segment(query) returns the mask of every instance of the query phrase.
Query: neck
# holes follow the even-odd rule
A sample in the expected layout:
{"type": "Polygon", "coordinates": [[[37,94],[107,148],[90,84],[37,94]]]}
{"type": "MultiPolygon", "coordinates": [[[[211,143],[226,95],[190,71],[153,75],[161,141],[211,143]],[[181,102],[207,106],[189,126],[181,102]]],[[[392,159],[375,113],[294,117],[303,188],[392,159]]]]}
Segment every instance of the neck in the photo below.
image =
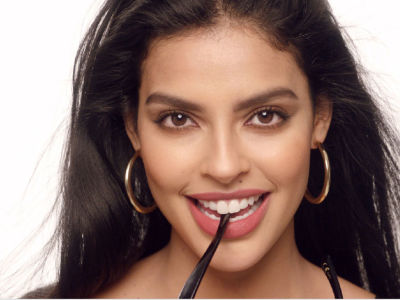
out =
{"type": "MultiPolygon", "coordinates": [[[[295,242],[294,233],[294,225],[292,221],[280,238],[268,252],[253,266],[246,270],[238,272],[226,272],[217,270],[209,267],[201,283],[198,291],[196,297],[203,298],[269,298],[294,297],[299,298],[299,295],[305,295],[307,271],[309,268],[309,264],[299,253],[295,242]]],[[[163,281],[170,292],[178,295],[186,280],[199,260],[199,257],[193,253],[174,231],[171,232],[171,240],[164,250],[165,268],[165,274],[163,274],[163,281]]]]}

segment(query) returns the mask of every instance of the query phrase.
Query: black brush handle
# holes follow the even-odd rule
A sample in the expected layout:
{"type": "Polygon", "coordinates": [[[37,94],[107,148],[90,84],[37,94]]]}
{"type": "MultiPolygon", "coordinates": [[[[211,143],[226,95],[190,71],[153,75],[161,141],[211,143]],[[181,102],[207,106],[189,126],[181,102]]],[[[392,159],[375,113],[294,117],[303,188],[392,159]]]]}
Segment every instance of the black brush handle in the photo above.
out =
{"type": "Polygon", "coordinates": [[[229,212],[228,214],[221,215],[219,226],[216,234],[214,238],[204,254],[187,280],[179,296],[179,299],[192,299],[195,297],[196,293],[201,281],[212,258],[222,238],[227,226],[230,216],[229,212]]]}

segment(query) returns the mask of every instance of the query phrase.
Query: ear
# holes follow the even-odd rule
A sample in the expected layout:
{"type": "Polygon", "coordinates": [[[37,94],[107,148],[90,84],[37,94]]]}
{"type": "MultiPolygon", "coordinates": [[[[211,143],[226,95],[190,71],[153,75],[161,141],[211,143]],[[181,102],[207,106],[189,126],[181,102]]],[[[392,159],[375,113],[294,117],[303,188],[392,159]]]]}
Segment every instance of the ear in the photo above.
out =
{"type": "Polygon", "coordinates": [[[315,149],[318,148],[318,143],[323,143],[325,139],[329,129],[332,118],[333,108],[332,102],[324,96],[321,96],[316,99],[315,111],[313,128],[312,141],[311,148],[315,149]]]}
{"type": "Polygon", "coordinates": [[[124,119],[125,129],[128,136],[135,151],[139,151],[141,147],[135,119],[135,114],[134,112],[130,112],[124,115],[124,119]]]}

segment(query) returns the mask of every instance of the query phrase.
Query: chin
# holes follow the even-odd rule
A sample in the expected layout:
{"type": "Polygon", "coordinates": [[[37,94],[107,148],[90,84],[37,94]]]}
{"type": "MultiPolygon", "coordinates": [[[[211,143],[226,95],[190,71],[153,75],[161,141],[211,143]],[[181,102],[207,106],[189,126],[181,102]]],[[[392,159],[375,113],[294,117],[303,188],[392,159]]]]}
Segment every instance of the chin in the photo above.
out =
{"type": "Polygon", "coordinates": [[[209,268],[213,269],[214,271],[231,273],[235,273],[244,272],[250,269],[256,265],[259,260],[255,260],[254,258],[250,258],[246,260],[231,260],[233,259],[219,261],[221,260],[215,260],[210,263],[209,268]]]}
{"type": "Polygon", "coordinates": [[[269,249],[261,248],[259,244],[258,247],[252,247],[247,244],[246,247],[236,247],[235,251],[231,245],[220,245],[220,247],[216,252],[211,262],[209,267],[216,271],[233,273],[234,272],[243,272],[248,270],[252,268],[258,264],[267,253],[269,249]],[[249,251],[249,249],[253,249],[257,251],[249,251]]]}

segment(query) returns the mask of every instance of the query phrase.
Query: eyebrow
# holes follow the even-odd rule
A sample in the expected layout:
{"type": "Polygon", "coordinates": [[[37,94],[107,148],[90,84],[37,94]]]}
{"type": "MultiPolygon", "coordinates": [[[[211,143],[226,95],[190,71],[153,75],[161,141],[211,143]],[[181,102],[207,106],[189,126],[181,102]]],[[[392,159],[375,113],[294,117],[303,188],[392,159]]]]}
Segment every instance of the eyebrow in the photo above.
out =
{"type": "MultiPolygon", "coordinates": [[[[266,103],[276,98],[287,98],[297,100],[298,96],[289,88],[274,88],[274,89],[258,94],[247,99],[242,100],[234,106],[234,113],[248,108],[254,106],[266,103]]],[[[169,105],[178,108],[192,111],[196,112],[200,112],[203,110],[201,106],[197,104],[187,100],[178,97],[172,96],[165,94],[156,92],[152,94],[146,99],[145,104],[149,105],[153,103],[157,103],[169,105]]]]}

